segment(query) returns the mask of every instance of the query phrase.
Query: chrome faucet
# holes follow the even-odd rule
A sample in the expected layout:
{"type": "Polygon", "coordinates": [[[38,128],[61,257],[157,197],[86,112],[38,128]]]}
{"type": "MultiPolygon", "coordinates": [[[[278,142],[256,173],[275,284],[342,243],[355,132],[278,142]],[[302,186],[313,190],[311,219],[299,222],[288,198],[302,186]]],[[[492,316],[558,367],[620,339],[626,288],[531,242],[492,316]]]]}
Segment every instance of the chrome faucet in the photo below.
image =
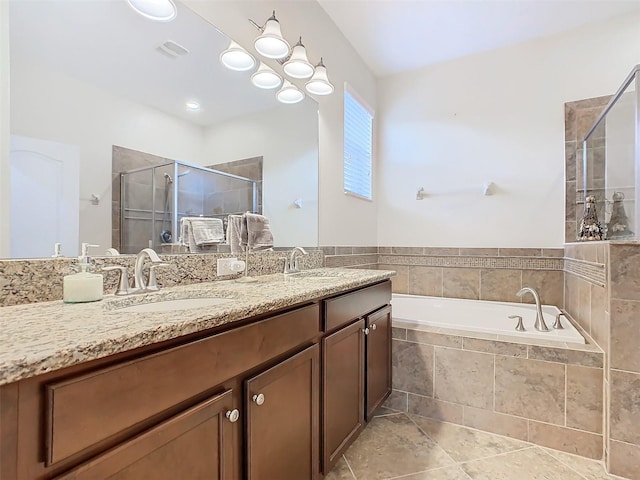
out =
{"type": "Polygon", "coordinates": [[[294,247],[288,260],[286,258],[285,260],[284,273],[287,274],[292,273],[296,273],[300,271],[299,268],[298,259],[296,256],[297,252],[303,255],[308,255],[308,252],[304,248],[300,247],[294,247]]]}
{"type": "Polygon", "coordinates": [[[135,261],[134,272],[134,286],[133,291],[136,292],[153,291],[158,289],[157,283],[155,281],[155,273],[153,270],[150,272],[148,286],[145,282],[143,271],[145,260],[147,256],[156,267],[163,265],[161,260],[155,251],[151,248],[143,248],[138,254],[135,261]]]}
{"type": "Polygon", "coordinates": [[[535,301],[537,314],[534,326],[536,330],[548,333],[549,329],[545,323],[543,315],[539,296],[536,290],[532,288],[528,287],[523,287],[516,295],[521,298],[525,293],[530,292],[533,296],[535,301]]]}

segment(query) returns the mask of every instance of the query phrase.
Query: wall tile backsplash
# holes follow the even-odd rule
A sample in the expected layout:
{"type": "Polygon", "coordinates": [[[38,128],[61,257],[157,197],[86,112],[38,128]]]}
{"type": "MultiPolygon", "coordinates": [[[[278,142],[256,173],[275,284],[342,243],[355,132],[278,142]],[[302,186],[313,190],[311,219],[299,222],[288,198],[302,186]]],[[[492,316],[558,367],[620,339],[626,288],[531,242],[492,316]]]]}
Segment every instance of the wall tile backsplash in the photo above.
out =
{"type": "MultiPolygon", "coordinates": [[[[68,258],[53,259],[0,260],[0,307],[21,304],[57,300],[62,300],[63,276],[72,273],[76,261],[68,258]]],[[[231,257],[230,254],[186,254],[182,255],[160,255],[161,259],[170,265],[157,269],[158,284],[164,286],[183,285],[235,278],[239,275],[216,277],[217,259],[231,257]]],[[[275,251],[269,252],[250,253],[248,274],[254,276],[283,272],[286,252],[275,251]]],[[[123,255],[114,257],[93,257],[95,271],[100,271],[102,267],[112,265],[129,266],[129,277],[133,278],[134,255],[123,255]]],[[[301,268],[317,268],[323,265],[323,253],[318,250],[309,250],[309,255],[300,257],[301,268]]],[[[117,287],[118,277],[117,272],[100,272],[104,274],[105,293],[113,293],[117,287]]]]}

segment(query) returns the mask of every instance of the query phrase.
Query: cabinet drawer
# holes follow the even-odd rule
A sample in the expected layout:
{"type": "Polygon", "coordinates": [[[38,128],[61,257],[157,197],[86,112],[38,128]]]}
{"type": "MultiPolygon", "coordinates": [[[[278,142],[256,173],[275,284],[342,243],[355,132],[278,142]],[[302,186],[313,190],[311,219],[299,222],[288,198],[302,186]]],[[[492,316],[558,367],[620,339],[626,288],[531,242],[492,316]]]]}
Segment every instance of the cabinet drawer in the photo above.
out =
{"type": "Polygon", "coordinates": [[[348,323],[353,320],[389,303],[391,299],[391,285],[389,280],[385,282],[368,287],[362,289],[351,293],[339,296],[325,301],[324,322],[324,327],[325,331],[330,331],[348,323]]]}
{"type": "Polygon", "coordinates": [[[46,465],[55,463],[124,431],[147,419],[181,403],[312,339],[320,332],[319,305],[311,305],[255,323],[151,355],[46,386],[46,465]]]}

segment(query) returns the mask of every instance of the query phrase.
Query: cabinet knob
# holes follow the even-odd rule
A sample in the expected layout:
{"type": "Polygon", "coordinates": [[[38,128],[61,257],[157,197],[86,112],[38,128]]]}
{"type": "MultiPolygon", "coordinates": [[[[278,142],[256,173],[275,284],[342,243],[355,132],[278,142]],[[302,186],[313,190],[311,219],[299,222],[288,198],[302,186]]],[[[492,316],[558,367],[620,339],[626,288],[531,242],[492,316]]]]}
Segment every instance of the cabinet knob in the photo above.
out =
{"type": "Polygon", "coordinates": [[[365,328],[362,330],[365,335],[368,335],[370,333],[370,329],[369,328],[365,328]]]}
{"type": "Polygon", "coordinates": [[[236,409],[232,409],[234,410],[227,411],[225,415],[231,423],[235,423],[239,418],[239,411],[236,409]]]}
{"type": "Polygon", "coordinates": [[[261,405],[264,403],[265,399],[264,395],[260,393],[260,394],[255,395],[254,394],[252,398],[253,402],[260,406],[261,405]]]}
{"type": "Polygon", "coordinates": [[[375,331],[377,329],[377,325],[375,324],[376,323],[372,324],[370,328],[375,331]]]}

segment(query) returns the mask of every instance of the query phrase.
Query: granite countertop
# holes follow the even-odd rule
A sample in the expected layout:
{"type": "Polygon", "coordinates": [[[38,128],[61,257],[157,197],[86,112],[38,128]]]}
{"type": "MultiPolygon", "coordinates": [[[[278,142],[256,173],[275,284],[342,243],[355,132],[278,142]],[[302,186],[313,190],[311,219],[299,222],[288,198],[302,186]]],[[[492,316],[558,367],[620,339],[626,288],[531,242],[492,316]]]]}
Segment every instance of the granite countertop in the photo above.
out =
{"type": "Polygon", "coordinates": [[[165,288],[155,293],[117,297],[112,295],[106,296],[102,301],[82,304],[65,304],[61,301],[37,303],[0,308],[0,385],[6,384],[44,373],[226,324],[387,279],[394,275],[394,271],[327,268],[308,270],[301,275],[288,275],[278,274],[259,276],[256,283],[240,283],[233,280],[221,281],[165,288]],[[203,297],[232,298],[232,302],[211,306],[177,311],[136,313],[119,311],[123,307],[153,301],[203,297]]]}

